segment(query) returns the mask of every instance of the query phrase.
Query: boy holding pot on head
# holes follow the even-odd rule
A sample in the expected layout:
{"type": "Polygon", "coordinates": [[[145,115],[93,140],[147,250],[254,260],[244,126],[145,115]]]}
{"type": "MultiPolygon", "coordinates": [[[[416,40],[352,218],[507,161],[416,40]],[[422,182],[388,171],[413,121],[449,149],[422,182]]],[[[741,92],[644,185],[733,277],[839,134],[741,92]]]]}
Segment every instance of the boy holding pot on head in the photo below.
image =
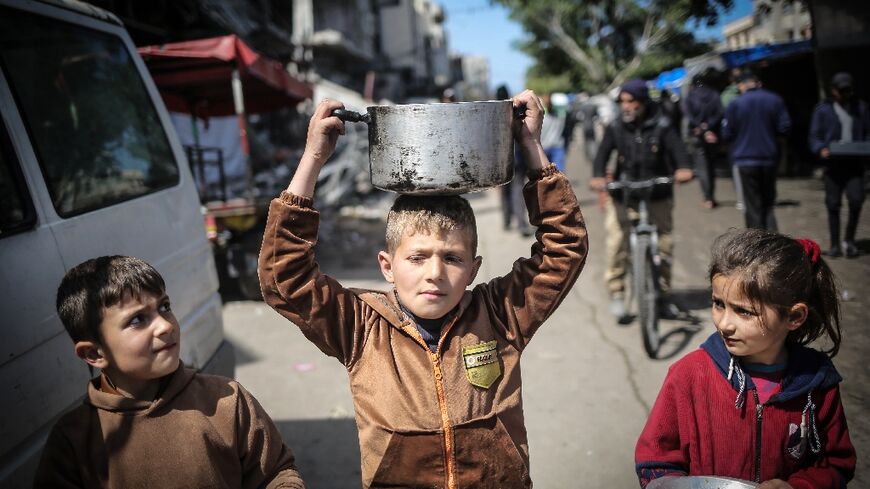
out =
{"type": "Polygon", "coordinates": [[[517,260],[510,273],[469,290],[483,259],[476,255],[477,238],[473,211],[466,200],[458,196],[399,196],[387,217],[387,250],[377,254],[383,276],[395,287],[389,292],[347,289],[320,272],[312,249],[317,239],[318,214],[312,207],[312,196],[318,172],[334,150],[337,137],[345,130],[342,122],[330,113],[343,104],[326,99],[318,106],[310,122],[305,151],[287,191],[272,201],[259,261],[260,280],[265,301],[295,324],[325,353],[340,360],[348,369],[361,445],[363,486],[368,487],[467,487],[518,488],[531,486],[521,395],[520,356],[532,335],[563,299],[581,271],[588,250],[585,225],[569,180],[547,161],[539,139],[544,108],[531,90],[514,97],[513,106],[526,106],[526,117],[514,120],[513,133],[528,163],[531,182],[524,188],[531,223],[539,228],[531,258],[517,260]]]}

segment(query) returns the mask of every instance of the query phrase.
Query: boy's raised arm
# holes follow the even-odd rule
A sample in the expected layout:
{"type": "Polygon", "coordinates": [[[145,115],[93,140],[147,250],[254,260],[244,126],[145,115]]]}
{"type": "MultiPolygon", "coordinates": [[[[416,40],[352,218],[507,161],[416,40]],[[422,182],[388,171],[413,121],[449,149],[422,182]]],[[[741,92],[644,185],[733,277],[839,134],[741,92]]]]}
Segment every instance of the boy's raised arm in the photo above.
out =
{"type": "Polygon", "coordinates": [[[331,115],[333,110],[345,108],[341,102],[324,98],[317,106],[309,124],[305,148],[295,173],[287,189],[291,193],[299,196],[312,198],[317,180],[321,168],[333,153],[335,149],[338,136],[345,133],[344,122],[337,117],[331,115]]]}
{"type": "Polygon", "coordinates": [[[352,292],[333,279],[321,273],[314,254],[314,247],[318,239],[320,216],[313,206],[314,189],[322,167],[334,151],[338,136],[344,133],[344,122],[331,114],[333,110],[344,107],[342,103],[332,100],[324,100],[317,107],[310,121],[304,153],[286,191],[271,202],[259,258],[258,271],[263,298],[267,304],[299,327],[305,336],[326,354],[335,357],[348,366],[364,337],[360,319],[360,303],[352,292]]]}

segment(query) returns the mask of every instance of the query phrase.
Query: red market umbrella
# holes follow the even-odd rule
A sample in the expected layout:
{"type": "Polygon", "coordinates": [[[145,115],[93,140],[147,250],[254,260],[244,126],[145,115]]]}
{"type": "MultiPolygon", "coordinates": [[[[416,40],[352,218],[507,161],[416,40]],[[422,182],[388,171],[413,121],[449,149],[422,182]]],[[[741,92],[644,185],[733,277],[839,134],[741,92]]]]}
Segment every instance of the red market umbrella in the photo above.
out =
{"type": "Polygon", "coordinates": [[[254,51],[235,35],[218,37],[154,46],[140,47],[138,51],[144,60],[169,110],[179,112],[189,113],[202,118],[247,113],[258,113],[294,105],[313,96],[312,86],[291,76],[280,62],[266,57],[254,51]]]}

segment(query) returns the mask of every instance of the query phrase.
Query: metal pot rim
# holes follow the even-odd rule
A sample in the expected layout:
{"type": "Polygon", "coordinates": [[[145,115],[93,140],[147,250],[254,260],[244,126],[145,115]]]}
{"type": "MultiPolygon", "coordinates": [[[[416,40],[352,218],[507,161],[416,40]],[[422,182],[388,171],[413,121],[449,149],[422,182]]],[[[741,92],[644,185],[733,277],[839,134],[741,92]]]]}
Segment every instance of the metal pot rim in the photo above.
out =
{"type": "Polygon", "coordinates": [[[365,109],[370,113],[377,111],[382,112],[397,112],[438,111],[446,109],[451,109],[471,106],[472,105],[479,105],[504,104],[511,107],[513,103],[509,100],[489,100],[487,101],[479,101],[457,102],[445,103],[411,104],[379,105],[369,106],[365,109]]]}

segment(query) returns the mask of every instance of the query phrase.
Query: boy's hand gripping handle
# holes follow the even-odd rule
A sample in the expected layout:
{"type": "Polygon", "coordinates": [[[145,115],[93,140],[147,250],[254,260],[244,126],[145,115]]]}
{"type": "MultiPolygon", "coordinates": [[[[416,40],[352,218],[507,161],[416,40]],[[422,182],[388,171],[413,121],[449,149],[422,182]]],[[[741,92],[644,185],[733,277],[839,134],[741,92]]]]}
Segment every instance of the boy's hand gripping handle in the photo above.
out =
{"type": "Polygon", "coordinates": [[[368,113],[364,114],[344,109],[336,109],[331,112],[331,115],[337,117],[341,120],[345,122],[363,122],[367,124],[370,123],[371,119],[370,115],[368,113]]]}

